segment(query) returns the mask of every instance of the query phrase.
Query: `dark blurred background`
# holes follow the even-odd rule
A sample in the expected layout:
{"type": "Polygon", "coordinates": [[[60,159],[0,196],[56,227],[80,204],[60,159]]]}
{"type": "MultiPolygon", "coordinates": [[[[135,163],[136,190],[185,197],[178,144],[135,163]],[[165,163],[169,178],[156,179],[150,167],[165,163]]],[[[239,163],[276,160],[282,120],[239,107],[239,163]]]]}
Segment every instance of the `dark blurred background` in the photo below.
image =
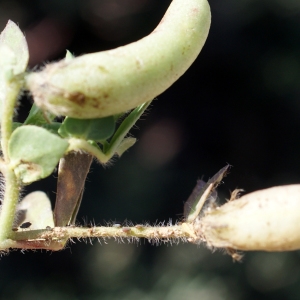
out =
{"type": "MultiPolygon", "coordinates": [[[[139,142],[111,166],[104,168],[95,163],[90,172],[78,220],[103,224],[107,221],[122,223],[127,219],[135,223],[176,220],[182,217],[183,205],[199,177],[206,180],[229,162],[233,167],[219,189],[220,202],[224,201],[235,187],[244,188],[246,192],[277,185],[300,183],[300,118],[300,0],[211,0],[212,24],[208,39],[199,57],[186,74],[156,100],[147,114],[132,133],[138,138],[139,142]]],[[[231,258],[220,251],[212,253],[203,246],[185,244],[154,246],[143,240],[139,245],[110,241],[106,244],[95,242],[94,246],[78,242],[59,252],[12,252],[0,259],[0,299],[146,299],[200,299],[204,300],[239,299],[300,299],[300,252],[280,253],[247,252],[242,263],[233,263],[231,258]]],[[[159,22],[170,2],[150,0],[1,0],[0,5],[0,28],[4,28],[8,18],[16,22],[25,33],[30,49],[30,69],[63,58],[67,48],[76,55],[109,49],[135,41],[150,33],[159,22]]],[[[55,194],[55,182],[54,177],[34,184],[27,191],[39,189],[46,191],[53,201],[55,194]]],[[[25,98],[20,109],[20,119],[29,108],[30,100],[25,98]]]]}

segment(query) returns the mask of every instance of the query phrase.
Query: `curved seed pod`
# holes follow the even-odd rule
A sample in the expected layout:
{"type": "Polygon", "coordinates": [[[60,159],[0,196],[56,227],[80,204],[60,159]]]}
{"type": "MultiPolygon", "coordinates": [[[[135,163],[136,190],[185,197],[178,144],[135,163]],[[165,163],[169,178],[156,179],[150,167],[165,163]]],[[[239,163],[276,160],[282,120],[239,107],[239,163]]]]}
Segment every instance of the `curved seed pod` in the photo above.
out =
{"type": "Polygon", "coordinates": [[[203,218],[199,220],[199,227],[195,223],[195,228],[199,235],[203,235],[209,246],[218,247],[227,247],[235,249],[246,250],[284,251],[300,249],[300,185],[287,185],[256,191],[246,195],[237,200],[231,201],[216,209],[206,214],[203,218]]]}
{"type": "Polygon", "coordinates": [[[158,26],[151,34],[136,42],[112,50],[85,55],[66,61],[50,64],[41,72],[29,74],[26,79],[28,88],[31,92],[37,105],[57,115],[65,115],[75,118],[99,118],[124,112],[152,99],[167,89],[186,71],[197,57],[205,42],[209,31],[211,17],[209,3],[205,0],[173,0],[165,15],[158,26]]]}

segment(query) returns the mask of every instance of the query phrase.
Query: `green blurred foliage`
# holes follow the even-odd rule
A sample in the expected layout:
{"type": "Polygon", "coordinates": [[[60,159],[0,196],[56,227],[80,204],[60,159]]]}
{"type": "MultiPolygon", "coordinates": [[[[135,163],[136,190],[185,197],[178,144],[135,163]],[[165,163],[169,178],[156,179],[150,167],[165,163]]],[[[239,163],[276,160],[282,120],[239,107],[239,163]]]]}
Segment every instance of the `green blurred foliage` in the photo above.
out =
{"type": "MultiPolygon", "coordinates": [[[[184,203],[199,177],[206,180],[227,163],[234,166],[219,189],[220,202],[224,200],[235,187],[244,188],[246,192],[281,184],[300,183],[300,117],[300,93],[299,88],[300,58],[300,2],[296,0],[242,0],[211,0],[212,24],[210,35],[201,55],[185,75],[154,102],[146,117],[136,125],[140,128],[132,133],[138,138],[138,143],[111,166],[104,169],[95,163],[89,176],[79,217],[79,223],[83,218],[104,225],[106,221],[122,223],[127,219],[136,223],[175,220],[182,217],[184,203]]],[[[287,253],[247,253],[242,263],[232,263],[231,258],[220,251],[212,253],[201,245],[153,246],[143,241],[138,245],[109,241],[100,245],[96,240],[94,246],[77,243],[58,253],[33,252],[13,252],[0,260],[0,298],[7,299],[194,299],[300,299],[299,278],[300,262],[299,251],[287,253]]],[[[31,67],[64,57],[66,48],[76,55],[112,48],[138,39],[151,32],[159,21],[170,1],[138,0],[91,0],[83,1],[1,0],[0,5],[0,24],[3,29],[9,18],[19,24],[26,34],[31,55],[30,61],[31,67]]],[[[55,177],[34,184],[25,191],[42,189],[55,199],[55,177]]],[[[25,118],[29,106],[25,99],[19,111],[20,122],[25,118]]]]}

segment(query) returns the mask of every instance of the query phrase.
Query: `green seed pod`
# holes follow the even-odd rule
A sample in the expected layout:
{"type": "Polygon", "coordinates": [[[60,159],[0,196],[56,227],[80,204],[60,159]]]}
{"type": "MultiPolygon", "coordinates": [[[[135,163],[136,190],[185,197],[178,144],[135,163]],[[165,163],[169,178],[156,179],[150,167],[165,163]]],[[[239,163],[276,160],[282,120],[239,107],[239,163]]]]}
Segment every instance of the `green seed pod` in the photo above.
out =
{"type": "Polygon", "coordinates": [[[300,185],[289,185],[275,187],[250,193],[236,200],[227,203],[220,207],[209,212],[195,224],[195,233],[203,236],[209,246],[216,247],[227,247],[242,250],[286,251],[300,249],[300,185]]]}
{"type": "Polygon", "coordinates": [[[167,89],[189,68],[200,52],[207,38],[211,19],[210,8],[207,0],[173,0],[169,8],[160,23],[152,33],[139,41],[112,50],[85,55],[69,60],[64,60],[57,63],[49,64],[43,71],[29,74],[26,79],[28,88],[31,92],[37,105],[57,115],[65,115],[75,118],[99,118],[124,112],[152,99],[167,89]]]}

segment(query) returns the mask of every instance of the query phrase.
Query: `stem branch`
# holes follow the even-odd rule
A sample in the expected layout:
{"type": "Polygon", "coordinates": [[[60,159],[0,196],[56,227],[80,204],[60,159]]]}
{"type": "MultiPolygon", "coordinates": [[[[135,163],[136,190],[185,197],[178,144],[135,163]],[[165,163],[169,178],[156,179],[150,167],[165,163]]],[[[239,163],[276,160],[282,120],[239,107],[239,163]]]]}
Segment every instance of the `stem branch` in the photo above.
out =
{"type": "Polygon", "coordinates": [[[73,138],[72,138],[68,140],[69,144],[68,153],[72,151],[83,151],[95,157],[96,157],[97,160],[103,164],[107,163],[113,155],[107,155],[103,153],[100,149],[97,149],[97,148],[86,141],[81,139],[73,138]]]}
{"type": "Polygon", "coordinates": [[[2,106],[3,110],[2,114],[1,127],[1,143],[3,155],[3,160],[1,157],[0,164],[0,169],[4,176],[5,180],[5,190],[3,202],[0,217],[0,248],[2,248],[2,243],[4,243],[7,238],[9,238],[12,233],[12,229],[16,208],[18,202],[19,196],[19,184],[13,170],[9,168],[9,164],[8,145],[10,137],[12,133],[12,125],[15,105],[20,89],[22,85],[22,81],[16,78],[6,82],[6,95],[5,100],[2,106]]]}

